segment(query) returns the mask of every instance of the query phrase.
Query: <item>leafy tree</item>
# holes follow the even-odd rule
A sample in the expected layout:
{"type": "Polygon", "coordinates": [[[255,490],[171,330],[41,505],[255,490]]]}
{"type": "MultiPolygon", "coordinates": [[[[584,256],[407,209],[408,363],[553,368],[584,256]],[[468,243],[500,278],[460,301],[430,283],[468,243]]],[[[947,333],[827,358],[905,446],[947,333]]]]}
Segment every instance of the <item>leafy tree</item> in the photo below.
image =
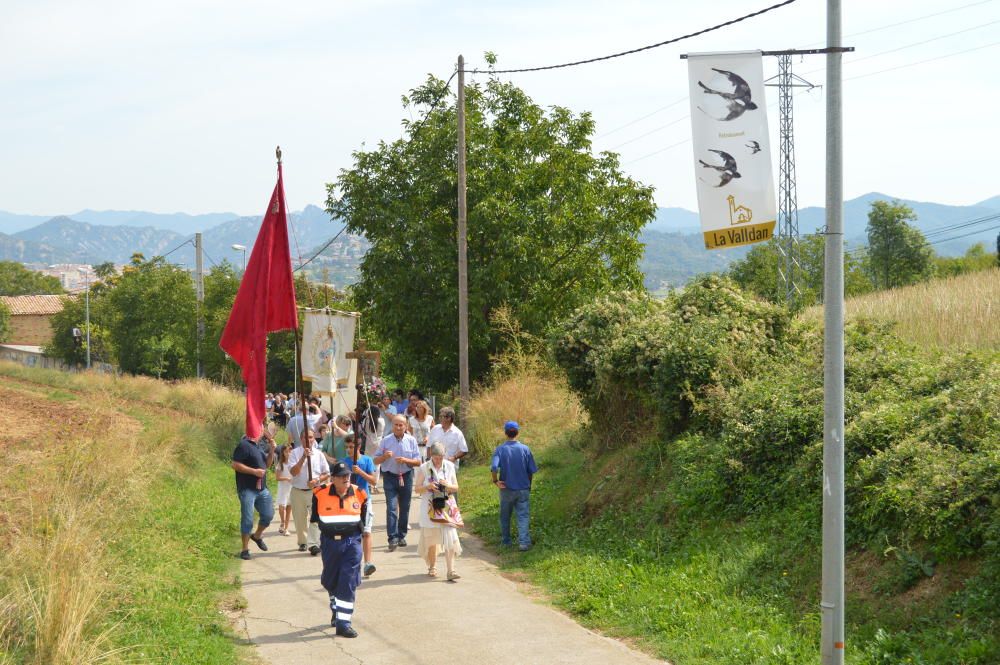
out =
{"type": "Polygon", "coordinates": [[[984,243],[978,243],[968,248],[963,257],[946,257],[938,256],[934,257],[935,274],[939,276],[953,276],[993,268],[997,262],[997,255],[986,252],[984,243]]]}
{"type": "Polygon", "coordinates": [[[124,271],[106,297],[108,320],[106,324],[115,343],[119,368],[126,372],[155,375],[170,379],[191,376],[195,374],[196,336],[196,300],[193,282],[187,272],[168,264],[160,256],[145,262],[138,254],[124,271]]]}
{"type": "Polygon", "coordinates": [[[868,242],[868,271],[873,283],[880,289],[887,289],[914,283],[927,279],[933,274],[933,251],[920,231],[907,222],[916,220],[916,216],[912,209],[899,202],[874,201],[871,205],[867,230],[868,242]]]}
{"type": "MultiPolygon", "coordinates": [[[[85,299],[81,296],[63,298],[63,309],[52,317],[50,324],[53,331],[53,336],[45,347],[45,354],[57,358],[70,365],[84,365],[86,360],[86,337],[78,345],[72,334],[73,327],[85,332],[86,325],[85,299]]],[[[92,286],[90,301],[90,339],[92,363],[103,362],[115,363],[114,348],[110,332],[104,323],[108,320],[106,304],[100,292],[92,286]]]]}
{"type": "Polygon", "coordinates": [[[205,293],[203,307],[203,315],[205,323],[205,332],[201,347],[201,355],[205,376],[214,381],[235,387],[240,384],[240,372],[238,366],[228,358],[218,345],[223,330],[230,314],[240,282],[234,268],[229,262],[224,260],[221,264],[212,268],[204,277],[204,285],[205,293]]]}
{"type": "MultiPolygon", "coordinates": [[[[535,334],[605,289],[641,287],[639,231],[655,214],[652,190],[622,174],[616,153],[592,153],[591,137],[595,126],[589,112],[576,115],[564,107],[541,108],[515,85],[493,78],[466,88],[468,223],[469,356],[472,378],[482,376],[503,340],[489,326],[491,312],[506,304],[525,332],[535,334]]],[[[354,153],[354,168],[342,171],[336,184],[328,185],[327,211],[346,222],[349,231],[365,235],[372,245],[363,262],[353,294],[387,354],[387,371],[397,376],[413,375],[430,388],[445,388],[456,382],[458,359],[456,105],[443,81],[431,77],[403,99],[404,106],[428,109],[424,120],[403,122],[404,138],[354,153]]]]}
{"type": "MultiPolygon", "coordinates": [[[[774,303],[785,303],[785,292],[783,284],[779,283],[779,265],[784,267],[784,259],[777,238],[768,242],[754,245],[746,257],[732,264],[728,271],[729,276],[745,290],[774,303]]],[[[798,292],[792,304],[793,308],[806,307],[822,302],[825,265],[825,240],[823,235],[807,235],[801,237],[799,244],[799,269],[795,274],[795,282],[798,288],[798,292]]],[[[862,261],[850,254],[845,253],[844,262],[845,296],[857,295],[871,290],[871,283],[864,271],[862,261]]]]}
{"type": "Polygon", "coordinates": [[[45,275],[25,268],[21,263],[14,261],[0,261],[0,296],[35,295],[60,294],[64,292],[60,280],[55,277],[45,275]]]}
{"type": "Polygon", "coordinates": [[[117,275],[117,270],[115,265],[112,261],[107,261],[94,266],[94,273],[101,281],[108,281],[117,275]]]}
{"type": "Polygon", "coordinates": [[[7,340],[10,334],[10,311],[4,303],[0,302],[0,342],[3,342],[7,340]]]}

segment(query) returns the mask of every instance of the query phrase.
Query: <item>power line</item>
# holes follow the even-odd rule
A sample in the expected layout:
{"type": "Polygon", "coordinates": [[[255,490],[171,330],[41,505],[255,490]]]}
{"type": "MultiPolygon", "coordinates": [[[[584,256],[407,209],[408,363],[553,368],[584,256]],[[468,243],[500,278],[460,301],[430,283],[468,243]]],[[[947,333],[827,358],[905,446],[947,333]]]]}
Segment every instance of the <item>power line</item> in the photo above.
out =
{"type": "Polygon", "coordinates": [[[202,251],[203,255],[211,262],[213,267],[218,267],[218,263],[209,255],[207,251],[206,252],[203,247],[202,251]]]}
{"type": "MultiPolygon", "coordinates": [[[[958,31],[937,36],[884,51],[879,52],[859,58],[852,58],[844,64],[854,64],[866,60],[888,54],[893,53],[961,34],[993,25],[1000,22],[1000,20],[996,20],[990,22],[963,29],[958,31]]],[[[825,68],[819,68],[803,73],[807,75],[825,71],[825,68]]],[[[939,57],[951,57],[947,55],[939,57]]],[[[925,61],[926,63],[933,59],[925,61]]],[[[892,71],[890,70],[881,70],[884,71],[892,71]]],[[[870,73],[863,76],[871,75],[870,73]]]]}
{"type": "Polygon", "coordinates": [[[345,224],[341,230],[319,249],[314,255],[294,269],[293,272],[298,272],[314,260],[338,238],[346,229],[347,225],[345,224]]]}
{"type": "Polygon", "coordinates": [[[671,103],[647,114],[609,131],[595,137],[595,141],[633,125],[658,113],[673,107],[688,100],[688,96],[671,103]]]}
{"type": "MultiPolygon", "coordinates": [[[[849,38],[867,34],[907,24],[957,11],[971,7],[990,3],[996,0],[980,0],[982,1],[972,3],[930,14],[925,15],[909,19],[899,22],[885,25],[846,35],[845,38],[849,38]]],[[[813,44],[822,44],[826,42],[817,42],[813,44]]]]}
{"type": "Polygon", "coordinates": [[[935,236],[984,223],[988,223],[1000,219],[1000,213],[998,213],[971,220],[933,229],[924,234],[927,237],[935,236]]]}
{"type": "Polygon", "coordinates": [[[686,115],[664,125],[655,128],[647,132],[636,137],[618,144],[608,149],[610,150],[615,150],[623,146],[634,142],[667,128],[677,124],[685,120],[690,118],[690,115],[686,115]]]}
{"type": "MultiPolygon", "coordinates": [[[[1000,218],[1000,213],[999,213],[968,220],[966,220],[935,228],[923,233],[925,239],[933,238],[936,236],[949,234],[981,224],[994,222],[1000,218]]],[[[960,235],[940,239],[928,240],[929,245],[937,244],[964,237],[989,231],[996,227],[988,227],[986,228],[976,229],[960,235]]],[[[868,247],[864,245],[849,250],[845,253],[851,254],[862,255],[868,251],[868,247]]]]}
{"type": "Polygon", "coordinates": [[[995,46],[1000,45],[1000,41],[976,47],[924,60],[901,65],[844,79],[846,81],[859,79],[914,66],[952,57],[979,50],[995,46]]]}
{"type": "Polygon", "coordinates": [[[617,58],[657,48],[711,32],[766,13],[784,6],[791,4],[797,0],[784,0],[784,1],[749,14],[694,32],[653,44],[604,56],[554,65],[525,68],[501,70],[466,70],[467,73],[502,74],[532,72],[572,67],[617,58]]]}
{"type": "MultiPolygon", "coordinates": [[[[981,0],[981,1],[963,5],[942,11],[920,16],[894,23],[880,26],[847,35],[845,37],[852,37],[871,33],[915,22],[968,8],[991,3],[997,0],[981,0]]],[[[660,108],[596,137],[594,139],[599,139],[638,123],[660,112],[689,99],[686,97],[682,99],[660,108]]],[[[960,33],[952,33],[888,51],[860,58],[848,60],[845,64],[850,64],[888,53],[900,50],[960,33]]],[[[825,70],[824,69],[811,70],[802,74],[806,75],[825,70]]],[[[817,42],[809,45],[820,45],[826,42],[817,42]]],[[[972,30],[982,26],[967,29],[972,30]]]]}
{"type": "Polygon", "coordinates": [[[154,256],[151,260],[158,258],[164,259],[168,256],[177,251],[183,247],[188,244],[192,244],[194,242],[190,239],[188,239],[164,254],[160,255],[154,256]]]}

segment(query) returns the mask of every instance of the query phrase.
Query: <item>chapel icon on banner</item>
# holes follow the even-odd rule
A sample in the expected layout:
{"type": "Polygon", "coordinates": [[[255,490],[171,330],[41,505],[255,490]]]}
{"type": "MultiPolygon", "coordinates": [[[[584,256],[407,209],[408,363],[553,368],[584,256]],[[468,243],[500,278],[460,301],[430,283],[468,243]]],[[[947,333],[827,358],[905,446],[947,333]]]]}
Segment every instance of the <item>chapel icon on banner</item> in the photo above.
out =
{"type": "Polygon", "coordinates": [[[735,202],[735,198],[733,195],[729,195],[727,199],[729,206],[730,225],[735,225],[747,223],[752,220],[752,210],[742,205],[736,206],[735,202]]]}

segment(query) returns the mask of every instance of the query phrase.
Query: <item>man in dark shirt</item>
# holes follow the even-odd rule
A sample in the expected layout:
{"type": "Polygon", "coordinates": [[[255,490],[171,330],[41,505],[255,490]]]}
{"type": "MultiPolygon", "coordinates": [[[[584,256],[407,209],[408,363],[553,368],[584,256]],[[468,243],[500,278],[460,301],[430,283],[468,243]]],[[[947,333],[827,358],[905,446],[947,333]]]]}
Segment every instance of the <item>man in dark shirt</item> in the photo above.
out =
{"type": "Polygon", "coordinates": [[[527,551],[532,545],[529,533],[530,493],[532,478],[537,471],[537,467],[530,449],[518,440],[519,426],[515,421],[507,421],[503,427],[507,440],[494,451],[491,462],[491,471],[493,483],[498,487],[500,496],[500,511],[501,541],[503,545],[512,545],[510,525],[512,513],[516,515],[520,551],[527,551]]]}
{"type": "Polygon", "coordinates": [[[251,539],[263,552],[268,549],[262,538],[262,534],[271,521],[274,513],[273,502],[266,483],[266,471],[273,461],[275,454],[275,446],[273,436],[265,427],[259,442],[244,436],[233,452],[231,465],[235,472],[236,487],[241,509],[241,525],[242,547],[240,557],[245,560],[250,560],[248,543],[251,539]],[[256,508],[259,516],[257,529],[253,533],[253,512],[256,508]]]}

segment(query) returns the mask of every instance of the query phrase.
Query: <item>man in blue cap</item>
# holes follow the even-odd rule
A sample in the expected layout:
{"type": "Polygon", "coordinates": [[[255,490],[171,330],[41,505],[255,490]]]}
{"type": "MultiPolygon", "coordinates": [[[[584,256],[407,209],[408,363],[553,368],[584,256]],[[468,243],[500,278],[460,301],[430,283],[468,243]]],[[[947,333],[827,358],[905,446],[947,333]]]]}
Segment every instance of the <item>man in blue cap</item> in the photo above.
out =
{"type": "Polygon", "coordinates": [[[516,421],[507,421],[504,425],[504,430],[507,440],[494,450],[491,462],[491,473],[494,484],[499,488],[500,498],[500,510],[501,544],[511,545],[510,521],[512,512],[516,514],[520,551],[527,551],[532,545],[529,532],[530,489],[533,475],[537,472],[537,467],[529,448],[517,440],[520,428],[516,421]]]}

